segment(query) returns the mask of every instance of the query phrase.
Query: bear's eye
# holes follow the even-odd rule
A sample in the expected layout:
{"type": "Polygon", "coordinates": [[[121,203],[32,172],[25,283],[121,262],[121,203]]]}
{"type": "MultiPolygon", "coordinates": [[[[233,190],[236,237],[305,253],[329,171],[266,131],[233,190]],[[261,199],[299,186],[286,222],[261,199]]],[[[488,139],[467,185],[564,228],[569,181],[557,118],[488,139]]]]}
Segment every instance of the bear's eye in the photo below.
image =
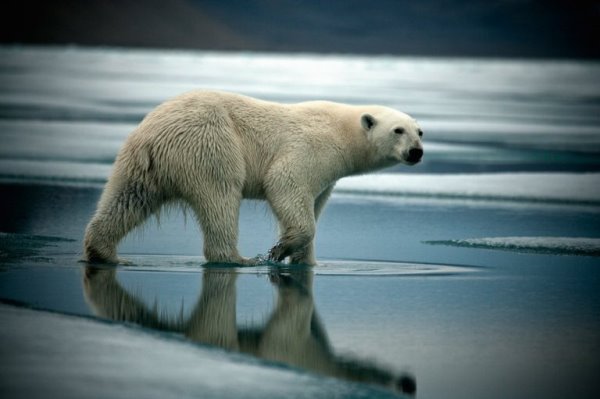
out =
{"type": "Polygon", "coordinates": [[[394,131],[394,133],[398,134],[402,134],[406,131],[402,128],[395,128],[394,131]]]}
{"type": "Polygon", "coordinates": [[[420,137],[424,136],[423,135],[423,132],[420,128],[418,131],[419,138],[420,137]]]}

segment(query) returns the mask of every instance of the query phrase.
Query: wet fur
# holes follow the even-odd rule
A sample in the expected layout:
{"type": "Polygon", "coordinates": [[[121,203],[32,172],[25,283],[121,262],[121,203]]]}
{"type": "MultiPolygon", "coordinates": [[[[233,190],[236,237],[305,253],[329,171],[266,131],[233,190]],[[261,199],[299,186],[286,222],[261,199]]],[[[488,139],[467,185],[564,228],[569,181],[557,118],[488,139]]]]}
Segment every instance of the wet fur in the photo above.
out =
{"type": "Polygon", "coordinates": [[[246,198],[267,200],[278,220],[281,232],[279,241],[270,251],[270,258],[279,262],[289,256],[291,263],[315,264],[313,244],[316,222],[337,180],[342,177],[388,166],[401,161],[408,148],[420,144],[415,121],[406,115],[388,108],[375,106],[354,106],[320,101],[286,105],[223,92],[196,91],[179,96],[160,105],[146,117],[129,137],[117,156],[113,171],[102,194],[95,214],[87,227],[84,240],[84,261],[118,263],[116,248],[122,238],[165,205],[183,201],[190,207],[202,229],[204,240],[204,255],[209,262],[232,263],[253,263],[239,255],[237,249],[240,200],[246,198]],[[393,123],[402,125],[412,133],[401,139],[389,132],[393,123]],[[365,113],[373,115],[374,127],[365,128],[360,122],[365,113]]]}

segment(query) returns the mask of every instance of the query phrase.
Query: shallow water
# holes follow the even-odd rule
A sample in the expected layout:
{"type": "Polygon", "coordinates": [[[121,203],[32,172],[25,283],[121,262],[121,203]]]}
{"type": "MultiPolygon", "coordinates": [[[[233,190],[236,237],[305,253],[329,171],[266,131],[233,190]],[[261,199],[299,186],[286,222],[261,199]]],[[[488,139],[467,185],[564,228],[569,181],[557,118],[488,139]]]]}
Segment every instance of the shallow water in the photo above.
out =
{"type": "MultiPolygon", "coordinates": [[[[600,249],[600,167],[600,66],[595,63],[299,56],[75,49],[1,48],[0,65],[0,295],[4,315],[0,391],[13,398],[25,392],[40,397],[48,388],[66,397],[80,397],[79,387],[94,381],[95,396],[126,397],[148,393],[135,387],[156,385],[165,391],[227,398],[240,395],[232,386],[237,382],[268,397],[302,397],[306,369],[324,397],[386,397],[401,382],[416,380],[417,398],[595,397],[595,377],[600,367],[600,249]],[[378,180],[350,180],[334,193],[319,223],[316,246],[320,266],[311,269],[272,264],[248,268],[203,265],[202,238],[192,217],[174,209],[125,238],[118,252],[133,265],[98,270],[78,262],[83,231],[92,213],[117,150],[130,130],[152,106],[172,95],[197,87],[227,89],[281,102],[320,98],[357,103],[382,103],[415,114],[426,133],[424,164],[411,168],[391,168],[378,180]],[[99,349],[88,352],[80,336],[62,331],[63,314],[85,317],[85,325],[74,319],[99,349]],[[188,368],[196,361],[212,370],[232,370],[231,382],[215,371],[191,375],[166,370],[185,357],[188,368]],[[57,356],[75,361],[81,367],[35,367],[19,360],[19,353],[41,365],[57,356]],[[113,345],[153,354],[154,369],[136,363],[113,345]],[[24,320],[49,334],[19,339],[24,320]],[[37,391],[18,378],[30,368],[41,381],[37,391]],[[108,345],[102,338],[106,328],[128,338],[108,345]],[[263,359],[249,368],[235,369],[250,357],[263,359]],[[226,350],[216,359],[204,349],[217,346],[226,350]],[[98,359],[119,373],[107,374],[95,363],[98,359]],[[590,249],[573,251],[573,237],[590,249]],[[78,349],[76,354],[59,344],[62,338],[78,349]],[[270,385],[253,378],[274,376],[270,385]],[[143,335],[152,330],[160,345],[143,335]],[[182,338],[199,345],[188,350],[182,338]],[[30,315],[23,307],[45,310],[30,315]]],[[[263,255],[276,240],[276,223],[264,203],[247,201],[242,205],[239,250],[246,256],[263,255]]]]}

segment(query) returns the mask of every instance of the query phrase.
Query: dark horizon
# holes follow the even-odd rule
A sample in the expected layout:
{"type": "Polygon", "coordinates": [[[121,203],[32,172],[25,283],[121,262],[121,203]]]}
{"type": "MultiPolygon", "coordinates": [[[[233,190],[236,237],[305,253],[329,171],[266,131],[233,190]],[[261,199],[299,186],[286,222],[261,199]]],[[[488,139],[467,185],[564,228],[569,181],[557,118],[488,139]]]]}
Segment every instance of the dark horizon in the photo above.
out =
{"type": "Polygon", "coordinates": [[[335,1],[267,0],[176,0],[165,2],[158,0],[135,1],[131,0],[60,0],[52,2],[37,0],[8,1],[0,20],[0,44],[68,45],[213,50],[391,55],[518,58],[600,59],[600,47],[597,43],[600,33],[600,2],[588,0],[579,1],[501,0],[472,0],[457,2],[442,0],[429,0],[418,2],[386,0],[367,1],[359,0],[335,1]]]}

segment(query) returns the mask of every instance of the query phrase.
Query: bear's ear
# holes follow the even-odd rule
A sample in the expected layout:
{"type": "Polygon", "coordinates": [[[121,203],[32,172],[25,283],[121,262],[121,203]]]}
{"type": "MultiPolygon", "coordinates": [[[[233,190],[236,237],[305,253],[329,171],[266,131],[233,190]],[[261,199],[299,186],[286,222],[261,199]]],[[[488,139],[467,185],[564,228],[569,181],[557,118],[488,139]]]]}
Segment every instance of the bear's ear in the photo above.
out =
{"type": "Polygon", "coordinates": [[[376,123],[375,119],[372,115],[368,114],[363,114],[361,117],[361,124],[363,128],[367,131],[371,130],[376,123]]]}

